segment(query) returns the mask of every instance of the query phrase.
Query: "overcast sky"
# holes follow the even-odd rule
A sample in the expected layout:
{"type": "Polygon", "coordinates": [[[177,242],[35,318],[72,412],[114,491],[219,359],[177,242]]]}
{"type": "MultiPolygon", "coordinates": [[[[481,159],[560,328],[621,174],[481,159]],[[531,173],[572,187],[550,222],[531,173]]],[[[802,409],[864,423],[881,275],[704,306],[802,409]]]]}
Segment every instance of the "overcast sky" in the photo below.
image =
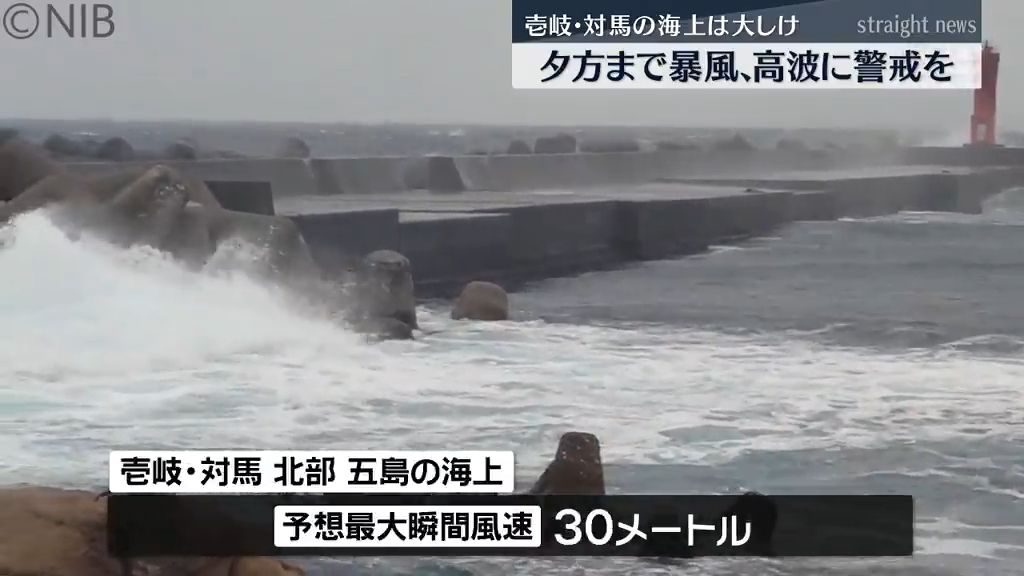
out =
{"type": "MultiPolygon", "coordinates": [[[[3,75],[0,117],[231,120],[571,124],[640,124],[805,127],[852,126],[937,127],[966,132],[971,103],[971,92],[929,91],[517,91],[510,86],[510,8],[508,0],[106,0],[115,6],[116,34],[108,40],[33,39],[20,42],[0,36],[0,71],[3,75]]],[[[1024,98],[1024,77],[1014,69],[1024,55],[1024,0],[984,0],[984,32],[1003,53],[1000,90],[1002,128],[1024,129],[1024,108],[1012,105],[1024,98]]],[[[14,0],[0,0],[1,9],[14,0]]]]}

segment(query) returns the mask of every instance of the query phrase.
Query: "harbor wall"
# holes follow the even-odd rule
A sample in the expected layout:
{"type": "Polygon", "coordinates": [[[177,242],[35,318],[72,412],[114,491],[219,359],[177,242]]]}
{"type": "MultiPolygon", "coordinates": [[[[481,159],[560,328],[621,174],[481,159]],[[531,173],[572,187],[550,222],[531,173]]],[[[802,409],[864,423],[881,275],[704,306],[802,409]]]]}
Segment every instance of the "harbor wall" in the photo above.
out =
{"type": "MultiPolygon", "coordinates": [[[[1017,160],[1019,152],[1006,150],[924,149],[886,157],[894,163],[934,164],[940,161],[959,166],[993,165],[979,170],[935,170],[895,175],[831,176],[816,178],[778,178],[765,175],[802,169],[823,170],[864,163],[865,158],[823,162],[821,157],[799,151],[757,152],[672,151],[668,152],[460,157],[289,160],[217,160],[170,163],[204,181],[231,208],[266,213],[267,197],[375,195],[410,189],[437,188],[437,206],[399,204],[388,209],[350,209],[292,214],[319,264],[332,276],[355,266],[366,253],[380,249],[398,250],[410,257],[421,296],[448,295],[470,279],[490,280],[512,286],[521,281],[575,273],[633,261],[681,256],[706,250],[709,246],[764,234],[789,222],[875,216],[906,210],[980,212],[985,199],[1005,188],[1024,185],[1024,168],[1002,163],[1017,160]],[[637,195],[631,183],[700,175],[731,189],[720,194],[647,197],[637,195]],[[465,200],[457,210],[440,200],[458,199],[463,191],[510,192],[566,188],[575,192],[573,201],[547,200],[537,193],[520,206],[465,200]]],[[[73,169],[89,173],[111,168],[107,165],[77,165],[73,169]]]]}

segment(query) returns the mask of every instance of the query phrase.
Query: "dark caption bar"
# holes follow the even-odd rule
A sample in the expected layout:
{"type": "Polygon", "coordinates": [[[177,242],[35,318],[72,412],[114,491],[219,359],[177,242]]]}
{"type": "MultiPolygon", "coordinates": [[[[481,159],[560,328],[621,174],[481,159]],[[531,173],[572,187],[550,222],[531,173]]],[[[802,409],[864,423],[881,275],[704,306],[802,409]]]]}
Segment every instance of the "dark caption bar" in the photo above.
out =
{"type": "Polygon", "coordinates": [[[853,557],[910,556],[913,551],[913,499],[909,496],[709,496],[349,495],[319,496],[244,496],[110,495],[108,502],[108,542],[112,556],[126,558],[181,556],[231,557],[246,556],[616,556],[689,558],[698,556],[853,557]],[[396,518],[387,508],[398,506],[467,506],[540,506],[540,546],[525,548],[500,547],[501,538],[524,537],[493,530],[484,533],[473,514],[438,514],[432,534],[421,533],[424,519],[396,518]],[[275,523],[274,508],[280,506],[380,506],[380,520],[402,535],[402,548],[359,547],[358,543],[346,542],[351,547],[337,548],[328,544],[346,538],[373,538],[375,520],[361,530],[346,530],[346,516],[300,515],[275,523]],[[274,543],[275,529],[307,538],[323,536],[324,547],[278,548],[274,543]],[[437,538],[475,540],[474,547],[436,547],[437,538]],[[495,538],[495,547],[480,547],[480,536],[495,538]]]}

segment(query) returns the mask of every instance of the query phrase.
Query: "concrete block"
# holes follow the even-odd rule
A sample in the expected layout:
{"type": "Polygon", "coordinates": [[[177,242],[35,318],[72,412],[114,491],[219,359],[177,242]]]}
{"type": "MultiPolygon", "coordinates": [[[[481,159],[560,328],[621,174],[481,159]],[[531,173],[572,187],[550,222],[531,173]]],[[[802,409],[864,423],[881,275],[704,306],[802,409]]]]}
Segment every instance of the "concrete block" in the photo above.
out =
{"type": "Polygon", "coordinates": [[[445,192],[457,192],[464,191],[466,188],[459,171],[452,157],[433,156],[428,158],[427,172],[428,178],[426,189],[430,191],[445,192]]]}
{"type": "Polygon", "coordinates": [[[318,193],[316,183],[306,161],[299,159],[223,159],[190,161],[186,160],[171,160],[127,162],[114,164],[98,162],[68,163],[68,168],[74,173],[89,175],[93,174],[108,173],[114,170],[135,167],[147,167],[159,164],[170,166],[187,175],[206,181],[257,181],[270,182],[274,197],[310,195],[318,193]]]}
{"type": "Polygon", "coordinates": [[[337,276],[347,269],[351,269],[358,265],[364,256],[376,250],[399,250],[401,246],[400,238],[398,210],[387,209],[311,214],[300,214],[290,216],[298,226],[309,247],[315,262],[330,276],[337,276]]]}
{"type": "Polygon", "coordinates": [[[425,290],[433,284],[443,283],[460,284],[469,279],[495,279],[507,273],[512,265],[511,248],[513,243],[512,219],[508,214],[496,213],[427,213],[403,212],[400,217],[400,251],[411,260],[414,276],[418,286],[423,286],[425,290]]]}
{"type": "Polygon", "coordinates": [[[210,180],[205,182],[210,191],[218,201],[221,206],[229,210],[267,215],[275,215],[274,202],[271,184],[267,182],[245,181],[228,181],[210,180]]]}
{"type": "Polygon", "coordinates": [[[354,194],[403,191],[409,189],[406,176],[411,167],[420,164],[425,165],[426,160],[422,158],[392,157],[375,157],[371,158],[341,158],[308,160],[316,184],[316,193],[324,195],[343,194],[354,194]]]}
{"type": "Polygon", "coordinates": [[[827,221],[836,219],[836,209],[834,196],[825,191],[802,191],[793,193],[790,200],[791,208],[790,216],[793,221],[827,221]]]}
{"type": "Polygon", "coordinates": [[[510,215],[512,244],[509,253],[514,266],[553,275],[604,265],[618,260],[619,254],[615,242],[619,223],[617,202],[604,200],[563,204],[544,204],[501,209],[500,212],[510,215]]]}

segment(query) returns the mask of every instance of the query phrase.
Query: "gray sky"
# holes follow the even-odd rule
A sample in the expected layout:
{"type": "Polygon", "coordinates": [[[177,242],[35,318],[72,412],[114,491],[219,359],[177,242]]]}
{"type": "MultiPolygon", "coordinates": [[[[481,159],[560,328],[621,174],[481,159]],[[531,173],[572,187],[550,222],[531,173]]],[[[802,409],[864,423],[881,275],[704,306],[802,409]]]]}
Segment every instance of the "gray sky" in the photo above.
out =
{"type": "MultiPolygon", "coordinates": [[[[0,36],[0,71],[5,79],[0,117],[305,121],[573,124],[638,124],[807,127],[935,127],[966,133],[971,104],[971,92],[955,91],[517,91],[510,86],[510,8],[508,0],[106,0],[115,6],[116,34],[108,40],[31,39],[19,42],[0,36]]],[[[1013,69],[1024,54],[1024,3],[1019,0],[984,0],[984,32],[1002,51],[1000,127],[1024,129],[1024,109],[1009,105],[1024,98],[1024,77],[1013,69]]],[[[3,9],[14,0],[0,0],[3,9]]]]}

